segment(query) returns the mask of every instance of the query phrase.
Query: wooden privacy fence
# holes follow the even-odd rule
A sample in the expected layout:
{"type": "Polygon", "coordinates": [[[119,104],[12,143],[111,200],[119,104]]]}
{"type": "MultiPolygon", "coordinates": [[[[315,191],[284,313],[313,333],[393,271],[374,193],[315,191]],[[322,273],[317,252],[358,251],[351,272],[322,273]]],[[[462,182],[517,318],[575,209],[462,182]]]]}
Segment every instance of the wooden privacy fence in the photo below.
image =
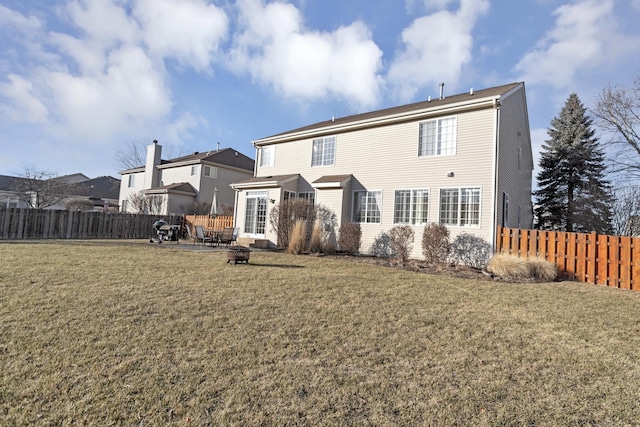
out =
{"type": "Polygon", "coordinates": [[[538,256],[544,258],[557,266],[559,277],[588,283],[633,290],[640,291],[640,237],[599,235],[595,233],[577,233],[534,230],[513,229],[499,227],[496,244],[497,252],[507,253],[524,257],[538,256]]]}
{"type": "Polygon", "coordinates": [[[33,209],[17,208],[0,208],[0,239],[10,240],[21,239],[107,239],[112,238],[125,239],[148,238],[152,235],[154,222],[162,218],[170,224],[182,224],[183,216],[166,216],[102,212],[33,209]]]}
{"type": "Polygon", "coordinates": [[[193,234],[194,232],[193,227],[198,226],[204,226],[206,229],[221,230],[228,227],[233,227],[233,216],[220,216],[214,217],[207,215],[185,215],[184,217],[186,226],[190,226],[193,234]]]}

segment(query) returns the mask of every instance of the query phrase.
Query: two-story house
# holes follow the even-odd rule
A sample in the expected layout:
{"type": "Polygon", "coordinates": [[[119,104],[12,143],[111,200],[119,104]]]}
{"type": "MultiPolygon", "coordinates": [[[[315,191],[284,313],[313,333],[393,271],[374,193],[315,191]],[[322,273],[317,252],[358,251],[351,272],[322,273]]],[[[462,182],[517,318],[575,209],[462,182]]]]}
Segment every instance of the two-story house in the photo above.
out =
{"type": "Polygon", "coordinates": [[[237,192],[236,224],[241,230],[240,237],[268,240],[271,245],[277,244],[277,235],[269,224],[269,211],[278,203],[290,197],[306,198],[330,208],[337,216],[339,224],[350,221],[361,223],[362,233],[361,252],[367,252],[377,237],[399,223],[413,226],[416,235],[412,257],[421,257],[421,237],[425,224],[432,222],[446,224],[453,238],[464,232],[475,234],[494,244],[498,225],[513,227],[530,227],[532,222],[531,181],[533,163],[524,82],[506,85],[444,97],[442,91],[439,98],[397,107],[325,121],[253,141],[257,154],[256,176],[231,185],[237,192]]]}
{"type": "Polygon", "coordinates": [[[203,152],[196,152],[192,154],[168,160],[161,160],[162,147],[154,140],[147,148],[145,165],[119,172],[122,176],[119,195],[121,212],[130,212],[137,213],[141,211],[154,214],[181,214],[195,203],[212,203],[216,190],[219,204],[233,206],[236,194],[229,184],[254,176],[254,160],[231,148],[227,148],[203,152]]]}

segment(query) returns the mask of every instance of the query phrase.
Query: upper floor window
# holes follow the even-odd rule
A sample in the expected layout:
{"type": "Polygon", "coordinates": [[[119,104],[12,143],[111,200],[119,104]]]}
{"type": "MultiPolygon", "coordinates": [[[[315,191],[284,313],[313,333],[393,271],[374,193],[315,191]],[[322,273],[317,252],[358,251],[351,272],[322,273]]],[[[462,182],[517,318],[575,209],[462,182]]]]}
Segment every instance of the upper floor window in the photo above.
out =
{"type": "Polygon", "coordinates": [[[128,186],[129,188],[134,187],[135,183],[135,175],[131,174],[130,174],[128,178],[128,186]]]}
{"type": "Polygon", "coordinates": [[[260,148],[260,167],[270,167],[274,166],[275,146],[265,146],[260,148]]]}
{"type": "Polygon", "coordinates": [[[313,140],[312,166],[330,166],[334,165],[335,161],[335,154],[336,136],[319,138],[313,140]]]}
{"type": "Polygon", "coordinates": [[[382,191],[354,191],[354,200],[353,221],[363,223],[381,223],[382,195],[382,191]]]}
{"type": "Polygon", "coordinates": [[[207,177],[213,178],[217,178],[217,168],[215,167],[204,165],[203,168],[203,175],[207,177]]]}
{"type": "Polygon", "coordinates": [[[418,153],[419,156],[434,156],[455,154],[456,150],[457,117],[448,117],[424,122],[420,123],[420,131],[418,153]]]}
{"type": "Polygon", "coordinates": [[[394,218],[394,223],[401,224],[423,224],[427,223],[428,208],[429,190],[427,189],[415,189],[413,190],[396,190],[395,193],[394,218]]]}
{"type": "Polygon", "coordinates": [[[191,166],[191,176],[195,176],[199,175],[199,165],[195,165],[191,166]]]}
{"type": "Polygon", "coordinates": [[[468,188],[449,188],[440,190],[440,224],[459,226],[480,226],[480,187],[470,187],[468,188]]]}

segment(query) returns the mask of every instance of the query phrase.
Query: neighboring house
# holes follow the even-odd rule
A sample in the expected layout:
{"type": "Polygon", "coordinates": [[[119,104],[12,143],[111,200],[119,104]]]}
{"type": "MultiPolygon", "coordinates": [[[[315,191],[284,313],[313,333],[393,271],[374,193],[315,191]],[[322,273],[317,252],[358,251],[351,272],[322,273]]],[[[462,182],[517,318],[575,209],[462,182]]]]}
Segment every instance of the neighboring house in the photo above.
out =
{"type": "Polygon", "coordinates": [[[505,85],[407,105],[325,121],[253,141],[257,154],[256,174],[252,178],[234,183],[232,187],[237,191],[236,225],[241,229],[240,238],[267,239],[271,245],[277,244],[277,237],[269,222],[269,212],[277,204],[290,197],[307,198],[330,209],[336,214],[339,224],[351,221],[360,223],[362,232],[361,252],[369,252],[377,236],[399,224],[411,225],[416,233],[412,257],[420,257],[423,227],[431,221],[449,226],[452,239],[464,232],[480,236],[494,245],[498,225],[527,228],[532,224],[531,179],[533,164],[524,82],[505,85]]]}
{"type": "Polygon", "coordinates": [[[92,179],[79,173],[52,178],[56,182],[53,187],[46,185],[49,180],[36,180],[18,177],[0,175],[0,207],[28,208],[36,205],[34,191],[25,191],[23,190],[39,188],[57,192],[50,198],[56,202],[43,208],[48,209],[77,209],[98,211],[113,210],[117,211],[118,205],[118,196],[120,185],[120,180],[109,176],[104,176],[92,179]]]}
{"type": "Polygon", "coordinates": [[[20,181],[24,178],[2,175],[0,175],[0,207],[11,208],[25,208],[29,207],[28,203],[24,199],[24,195],[16,190],[20,186],[20,181]]]}
{"type": "Polygon", "coordinates": [[[235,195],[229,184],[254,176],[254,160],[230,148],[201,152],[169,160],[161,160],[161,146],[155,141],[147,147],[146,165],[121,171],[122,179],[119,198],[121,212],[136,212],[143,211],[154,214],[176,214],[189,213],[184,209],[197,203],[212,203],[216,189],[219,204],[233,206],[235,195]],[[146,202],[142,205],[141,198],[146,202]]]}

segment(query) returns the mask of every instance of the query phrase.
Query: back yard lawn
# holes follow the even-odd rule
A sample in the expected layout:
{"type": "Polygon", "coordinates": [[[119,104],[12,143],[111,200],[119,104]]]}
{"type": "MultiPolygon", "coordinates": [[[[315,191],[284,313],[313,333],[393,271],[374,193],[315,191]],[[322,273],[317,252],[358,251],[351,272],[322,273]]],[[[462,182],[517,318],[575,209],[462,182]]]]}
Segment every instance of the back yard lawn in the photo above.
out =
{"type": "Polygon", "coordinates": [[[324,425],[631,425],[640,423],[640,293],[576,283],[520,284],[470,280],[443,275],[429,275],[342,260],[254,251],[249,265],[227,265],[225,253],[192,251],[169,245],[158,246],[140,242],[0,242],[0,416],[3,425],[324,425]]]}

